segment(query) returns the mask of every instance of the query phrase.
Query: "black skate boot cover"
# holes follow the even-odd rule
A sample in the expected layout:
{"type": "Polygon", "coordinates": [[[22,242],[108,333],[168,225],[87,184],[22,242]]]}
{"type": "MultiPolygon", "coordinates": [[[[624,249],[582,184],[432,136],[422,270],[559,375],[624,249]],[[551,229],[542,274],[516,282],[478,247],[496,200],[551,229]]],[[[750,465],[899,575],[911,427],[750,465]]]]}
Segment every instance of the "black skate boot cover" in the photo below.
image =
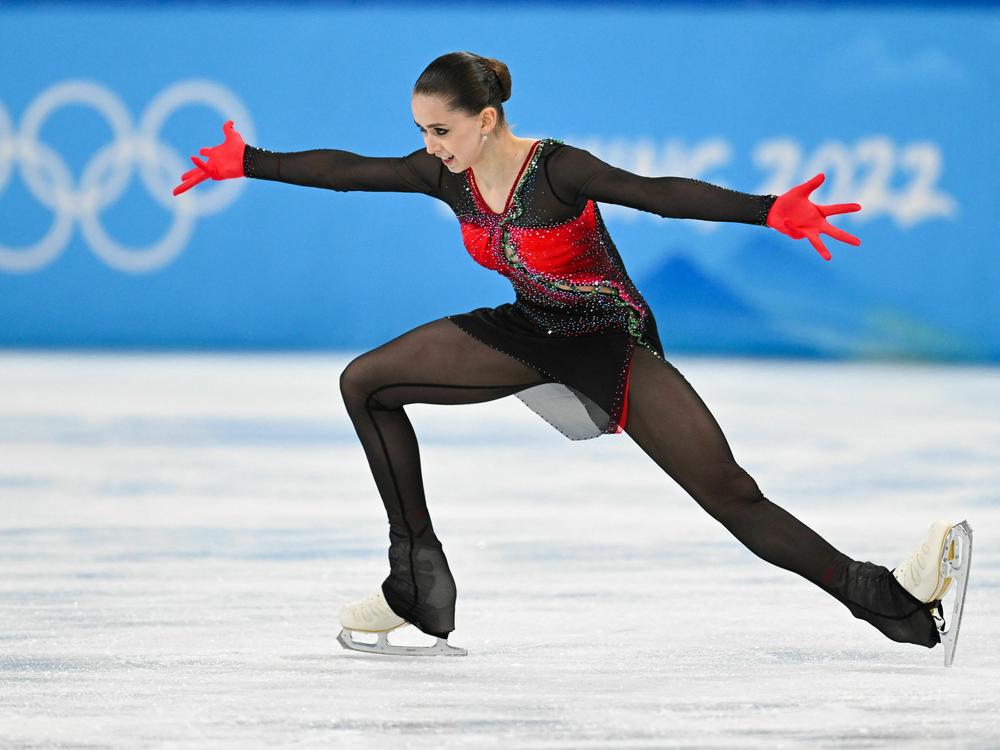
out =
{"type": "Polygon", "coordinates": [[[455,583],[440,543],[430,545],[411,542],[405,539],[392,542],[389,551],[390,573],[382,585],[382,590],[388,604],[393,611],[425,633],[446,639],[449,633],[454,630],[454,617],[457,594],[455,583]]]}

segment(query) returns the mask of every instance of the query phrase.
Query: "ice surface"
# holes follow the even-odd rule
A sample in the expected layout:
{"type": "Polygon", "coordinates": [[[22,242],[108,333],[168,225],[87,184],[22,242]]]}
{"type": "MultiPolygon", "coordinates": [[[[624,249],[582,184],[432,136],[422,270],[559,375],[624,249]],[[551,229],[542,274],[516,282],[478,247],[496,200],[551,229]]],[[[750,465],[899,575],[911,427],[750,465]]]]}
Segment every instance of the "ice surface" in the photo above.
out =
{"type": "Polygon", "coordinates": [[[339,606],[373,591],[387,573],[387,526],[365,458],[339,398],[338,376],[351,355],[98,355],[7,352],[0,362],[0,748],[200,748],[301,747],[333,748],[1000,747],[1000,597],[1000,370],[987,368],[673,358],[713,411],[740,461],[767,495],[854,557],[892,566],[910,552],[935,517],[967,518],[975,531],[974,564],[954,668],[944,669],[942,651],[893,643],[807,581],[758,560],[711,519],[624,434],[571,443],[512,397],[476,406],[407,406],[419,438],[429,505],[460,590],[453,643],[469,649],[469,657],[425,659],[371,656],[343,651],[335,641],[339,606]]]}

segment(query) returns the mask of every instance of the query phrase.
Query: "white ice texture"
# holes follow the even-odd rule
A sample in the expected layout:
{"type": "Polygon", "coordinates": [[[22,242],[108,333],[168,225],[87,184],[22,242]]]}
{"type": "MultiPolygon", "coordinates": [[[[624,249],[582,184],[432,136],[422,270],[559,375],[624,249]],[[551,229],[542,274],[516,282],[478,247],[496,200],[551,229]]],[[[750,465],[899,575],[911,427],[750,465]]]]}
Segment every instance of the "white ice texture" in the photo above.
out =
{"type": "Polygon", "coordinates": [[[458,584],[457,627],[450,640],[470,651],[462,658],[379,657],[343,651],[335,641],[339,606],[372,592],[388,572],[386,516],[337,386],[347,355],[105,355],[6,352],[0,363],[0,748],[490,748],[833,747],[1000,748],[1000,546],[1000,372],[997,368],[672,358],[721,423],[738,460],[769,496],[849,555],[892,567],[910,552],[934,518],[967,519],[975,531],[974,563],[954,667],[944,669],[942,651],[891,642],[815,586],[750,554],[623,434],[571,443],[512,397],[474,406],[406,406],[419,438],[430,509],[458,584]]]}

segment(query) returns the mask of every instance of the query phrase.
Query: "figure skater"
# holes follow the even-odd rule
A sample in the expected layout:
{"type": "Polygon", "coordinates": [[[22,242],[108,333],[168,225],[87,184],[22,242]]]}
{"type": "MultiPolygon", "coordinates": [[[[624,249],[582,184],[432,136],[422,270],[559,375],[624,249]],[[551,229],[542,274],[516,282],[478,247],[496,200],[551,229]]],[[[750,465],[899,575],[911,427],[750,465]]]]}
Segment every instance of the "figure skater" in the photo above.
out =
{"type": "Polygon", "coordinates": [[[762,494],[755,480],[737,463],[719,425],[685,377],[665,358],[653,313],[629,276],[602,219],[598,202],[619,204],[663,216],[766,226],[797,239],[806,238],[825,261],[831,257],[819,233],[855,246],[861,241],[826,221],[828,216],[861,210],[858,204],[815,205],[808,196],[825,179],[822,173],[778,196],[747,194],[686,177],[643,177],[604,162],[588,152],[557,139],[516,137],[505,119],[503,104],[511,95],[511,76],[505,63],[464,51],[438,56],[420,75],[412,90],[412,113],[425,145],[404,157],[368,157],[337,149],[278,153],[246,145],[231,120],[223,124],[224,143],[201,151],[174,191],[176,196],[204,180],[248,177],[340,191],[394,191],[426,194],[446,203],[458,218],[465,247],[476,262],[507,277],[515,290],[515,302],[450,315],[425,323],[351,360],[340,377],[340,389],[389,518],[389,574],[376,592],[341,609],[341,642],[346,648],[388,654],[466,654],[446,641],[454,628],[456,586],[427,509],[416,436],[404,408],[408,403],[471,404],[514,395],[573,441],[624,432],[711,515],[756,555],[817,585],[893,640],[932,647],[945,638],[946,664],[951,662],[968,572],[972,532],[966,523],[935,522],[915,553],[895,570],[850,558],[762,494]],[[431,647],[389,644],[386,633],[409,623],[437,638],[431,647]],[[954,612],[946,626],[941,599],[954,580],[958,591],[954,612]],[[355,630],[378,633],[375,645],[354,640],[355,630]]]}

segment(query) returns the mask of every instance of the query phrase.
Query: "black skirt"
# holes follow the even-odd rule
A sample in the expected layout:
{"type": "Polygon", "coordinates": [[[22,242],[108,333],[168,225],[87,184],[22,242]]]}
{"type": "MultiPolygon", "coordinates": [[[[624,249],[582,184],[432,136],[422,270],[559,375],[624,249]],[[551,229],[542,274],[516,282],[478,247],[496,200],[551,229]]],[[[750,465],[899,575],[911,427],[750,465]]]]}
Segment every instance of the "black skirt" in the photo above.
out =
{"type": "MultiPolygon", "coordinates": [[[[629,373],[636,340],[626,331],[613,329],[576,335],[560,335],[538,328],[525,317],[516,302],[492,307],[483,307],[447,317],[473,337],[537,370],[550,381],[515,394],[522,402],[571,440],[589,439],[605,434],[622,432],[627,420],[629,373]]],[[[662,359],[663,353],[655,322],[650,312],[643,335],[643,345],[662,359]]]]}

